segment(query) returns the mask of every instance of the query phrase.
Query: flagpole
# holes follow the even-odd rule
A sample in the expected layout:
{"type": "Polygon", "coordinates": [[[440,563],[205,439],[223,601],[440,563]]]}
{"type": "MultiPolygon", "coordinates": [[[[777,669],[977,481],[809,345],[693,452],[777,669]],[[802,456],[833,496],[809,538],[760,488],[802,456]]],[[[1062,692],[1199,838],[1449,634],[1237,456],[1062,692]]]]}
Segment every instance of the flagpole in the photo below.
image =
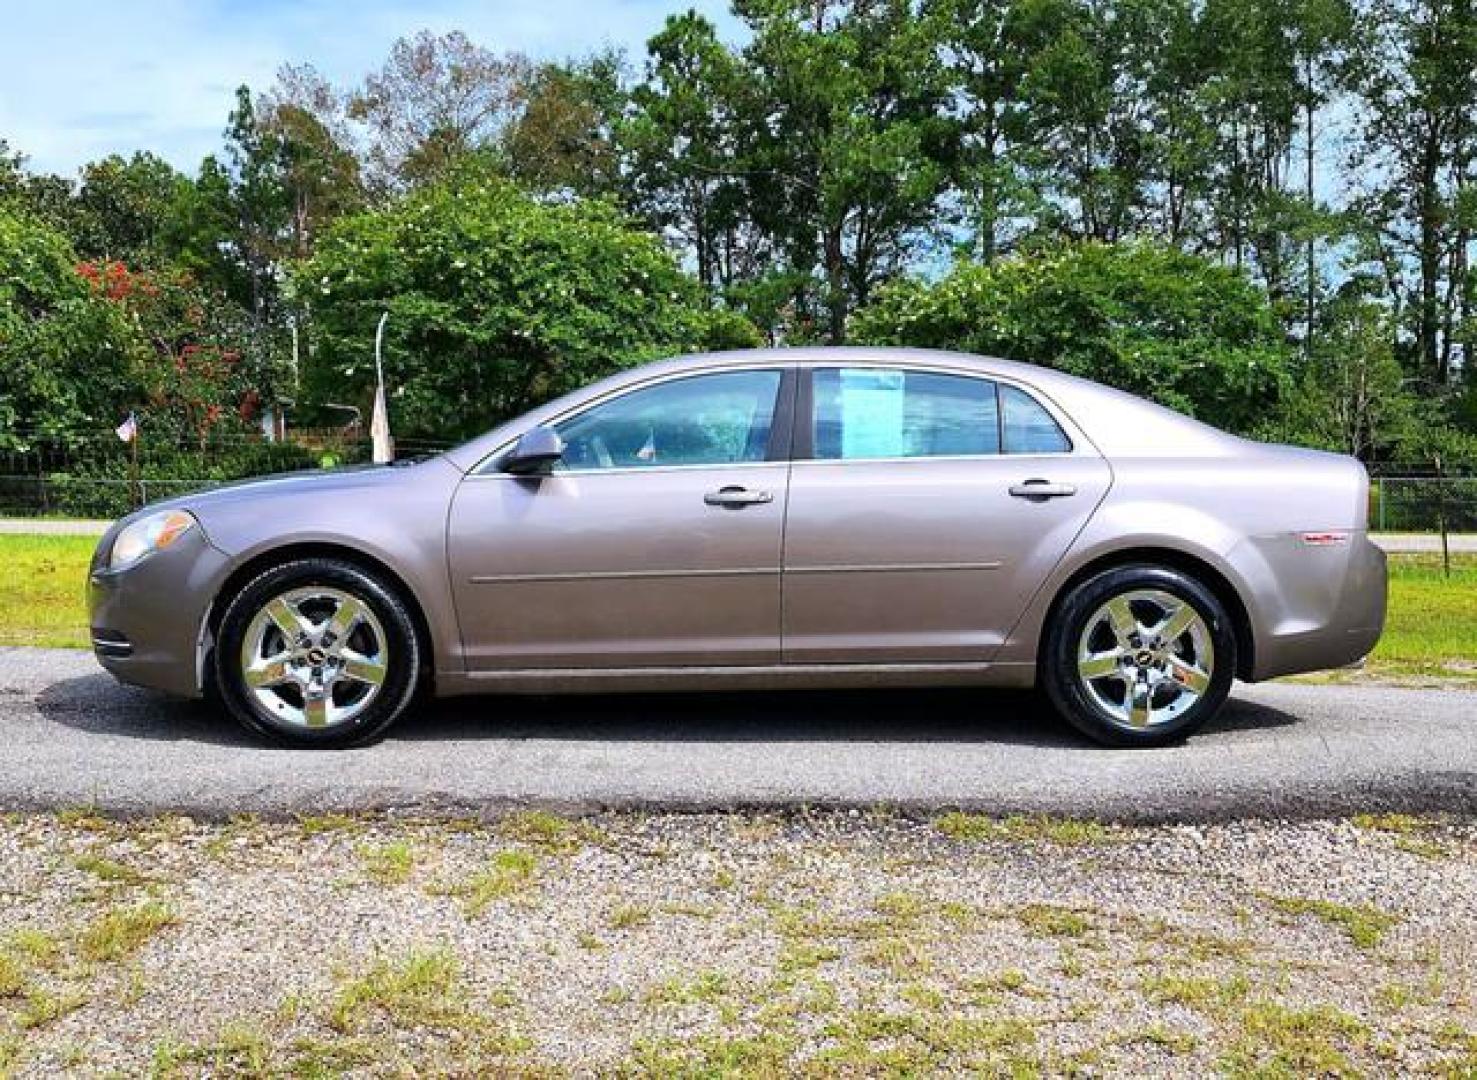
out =
{"type": "MultiPolygon", "coordinates": [[[[135,508],[141,507],[144,503],[139,468],[139,456],[138,452],[139,438],[139,426],[135,420],[133,426],[132,437],[130,441],[130,463],[131,485],[133,489],[135,508]]],[[[136,414],[130,413],[131,418],[136,414]]]]}
{"type": "Polygon", "coordinates": [[[393,441],[390,432],[383,373],[382,354],[384,332],[389,315],[387,311],[381,314],[377,327],[375,338],[376,387],[371,424],[372,459],[375,464],[388,464],[394,459],[393,441]]]}

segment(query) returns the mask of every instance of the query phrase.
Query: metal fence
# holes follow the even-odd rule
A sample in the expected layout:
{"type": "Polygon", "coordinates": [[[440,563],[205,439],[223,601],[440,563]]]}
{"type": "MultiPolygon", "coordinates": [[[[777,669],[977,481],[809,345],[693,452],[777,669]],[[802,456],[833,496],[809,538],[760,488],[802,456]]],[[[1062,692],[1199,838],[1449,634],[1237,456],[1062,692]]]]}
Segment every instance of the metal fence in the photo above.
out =
{"type": "Polygon", "coordinates": [[[1370,529],[1380,532],[1432,532],[1440,530],[1443,518],[1448,532],[1477,532],[1477,477],[1378,476],[1370,479],[1370,529]]]}
{"type": "MultiPolygon", "coordinates": [[[[136,466],[130,448],[110,432],[60,436],[49,435],[21,440],[12,436],[9,448],[0,448],[0,516],[57,515],[106,518],[117,516],[143,503],[255,476],[360,463],[371,458],[371,442],[354,432],[296,432],[288,440],[270,441],[257,435],[212,435],[207,441],[147,439],[140,444],[136,466]]],[[[448,448],[446,442],[397,441],[396,452],[402,458],[448,448]]]]}
{"type": "MultiPolygon", "coordinates": [[[[359,430],[295,430],[287,440],[271,442],[257,435],[213,435],[207,442],[146,440],[141,445],[136,479],[128,450],[111,431],[30,438],[22,443],[12,435],[10,449],[0,449],[0,516],[62,515],[113,517],[137,504],[252,476],[369,461],[371,445],[359,430]]],[[[1394,463],[1371,466],[1370,529],[1386,532],[1435,532],[1444,520],[1448,532],[1477,532],[1477,468],[1459,466],[1438,477],[1431,463],[1394,463]]],[[[397,455],[404,457],[447,449],[451,444],[426,440],[396,440],[397,455]]]]}

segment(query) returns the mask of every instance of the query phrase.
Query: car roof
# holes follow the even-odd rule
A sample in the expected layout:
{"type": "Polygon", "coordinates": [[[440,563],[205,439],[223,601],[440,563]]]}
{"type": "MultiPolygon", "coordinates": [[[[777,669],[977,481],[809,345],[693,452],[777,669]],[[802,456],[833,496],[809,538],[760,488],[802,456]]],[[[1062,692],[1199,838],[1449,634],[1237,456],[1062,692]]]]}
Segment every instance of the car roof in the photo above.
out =
{"type": "Polygon", "coordinates": [[[1040,365],[949,350],[884,346],[791,346],[687,354],[623,370],[532,410],[451,451],[446,457],[467,471],[524,430],[577,406],[629,386],[665,376],[768,364],[811,367],[850,363],[927,367],[1014,381],[1047,398],[1107,457],[1138,456],[1222,456],[1247,443],[1198,421],[1129,393],[1040,365]]]}

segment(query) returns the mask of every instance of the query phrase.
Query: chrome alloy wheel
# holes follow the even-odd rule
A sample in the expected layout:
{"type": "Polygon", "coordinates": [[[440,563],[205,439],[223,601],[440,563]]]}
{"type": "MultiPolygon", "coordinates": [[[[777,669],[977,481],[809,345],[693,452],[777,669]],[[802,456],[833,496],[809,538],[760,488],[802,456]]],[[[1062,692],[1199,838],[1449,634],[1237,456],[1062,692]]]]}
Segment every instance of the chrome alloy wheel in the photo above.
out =
{"type": "Polygon", "coordinates": [[[1209,689],[1214,671],[1214,649],[1210,630],[1203,617],[1189,602],[1163,590],[1143,589],[1124,592],[1101,605],[1086,622],[1077,650],[1077,674],[1090,699],[1115,722],[1136,730],[1167,724],[1194,706],[1209,689]]]}
{"type": "Polygon", "coordinates": [[[363,601],[344,591],[326,586],[307,586],[289,590],[273,598],[254,615],[245,632],[241,653],[241,679],[254,701],[271,716],[312,730],[351,723],[375,700],[386,678],[390,659],[385,631],[378,618],[363,601]]]}

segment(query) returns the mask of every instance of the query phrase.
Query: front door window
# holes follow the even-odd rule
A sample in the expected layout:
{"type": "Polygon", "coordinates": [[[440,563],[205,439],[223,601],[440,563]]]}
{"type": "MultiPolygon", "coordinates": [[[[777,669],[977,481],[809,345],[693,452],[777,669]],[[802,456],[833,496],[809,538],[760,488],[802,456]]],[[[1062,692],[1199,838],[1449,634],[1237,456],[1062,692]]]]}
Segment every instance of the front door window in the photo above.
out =
{"type": "Polygon", "coordinates": [[[567,445],[560,467],[565,470],[629,469],[659,467],[724,465],[766,460],[782,373],[776,369],[726,372],[675,379],[629,393],[589,409],[555,427],[567,445]]]}

